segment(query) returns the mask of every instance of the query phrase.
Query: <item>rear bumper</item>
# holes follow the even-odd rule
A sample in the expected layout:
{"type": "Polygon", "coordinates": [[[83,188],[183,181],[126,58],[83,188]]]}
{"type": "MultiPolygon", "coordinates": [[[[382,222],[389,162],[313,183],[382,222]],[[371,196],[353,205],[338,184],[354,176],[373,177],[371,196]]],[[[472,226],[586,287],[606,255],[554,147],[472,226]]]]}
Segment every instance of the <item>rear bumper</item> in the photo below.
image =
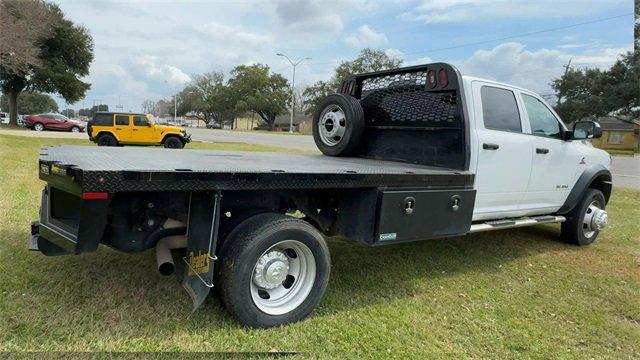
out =
{"type": "Polygon", "coordinates": [[[40,251],[46,255],[60,255],[74,252],[77,242],[77,233],[61,224],[50,218],[50,208],[49,193],[45,187],[42,194],[40,213],[40,219],[32,222],[31,227],[31,234],[28,241],[29,246],[29,250],[36,251],[40,251]]]}

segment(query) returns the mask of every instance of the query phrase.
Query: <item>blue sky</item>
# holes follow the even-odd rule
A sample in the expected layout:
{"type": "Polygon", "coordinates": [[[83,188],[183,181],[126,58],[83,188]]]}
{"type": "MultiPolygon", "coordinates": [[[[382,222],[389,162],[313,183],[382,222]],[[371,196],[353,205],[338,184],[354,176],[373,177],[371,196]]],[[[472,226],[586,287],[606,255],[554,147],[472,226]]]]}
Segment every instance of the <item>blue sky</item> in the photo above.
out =
{"type": "MultiPolygon", "coordinates": [[[[288,0],[154,1],[94,1],[56,0],[69,19],[88,28],[95,41],[95,59],[87,80],[93,85],[85,99],[71,106],[78,108],[99,100],[113,107],[120,100],[125,110],[139,111],[142,100],[166,98],[189,81],[191,75],[211,71],[227,72],[236,65],[260,62],[290,78],[290,66],[275,53],[282,52],[295,59],[306,57],[313,58],[299,67],[296,77],[296,87],[300,89],[319,80],[326,80],[340,61],[354,58],[363,47],[385,50],[391,56],[403,59],[406,64],[446,61],[454,63],[463,73],[513,83],[541,93],[550,93],[549,82],[563,71],[563,66],[571,57],[573,67],[605,67],[613,63],[619,54],[633,49],[633,0],[583,1],[422,0],[369,1],[359,0],[306,1],[288,0]],[[557,31],[539,32],[567,26],[557,31]]],[[[57,99],[62,107],[65,101],[57,99]]]]}

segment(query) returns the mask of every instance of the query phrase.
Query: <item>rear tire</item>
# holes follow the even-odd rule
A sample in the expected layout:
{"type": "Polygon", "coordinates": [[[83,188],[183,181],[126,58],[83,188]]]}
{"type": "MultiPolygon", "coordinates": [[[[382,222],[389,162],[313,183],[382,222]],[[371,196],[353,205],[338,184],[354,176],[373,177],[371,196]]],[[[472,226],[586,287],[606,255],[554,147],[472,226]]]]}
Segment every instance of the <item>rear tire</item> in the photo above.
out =
{"type": "Polygon", "coordinates": [[[353,153],[353,152],[359,144],[364,130],[364,115],[363,110],[358,100],[349,95],[336,93],[328,96],[321,102],[316,111],[313,118],[313,134],[314,140],[318,148],[323,154],[331,156],[347,156],[353,153]]]}
{"type": "Polygon", "coordinates": [[[118,142],[114,136],[110,134],[99,134],[97,138],[97,145],[100,146],[118,146],[118,142]]]}
{"type": "Polygon", "coordinates": [[[254,216],[244,221],[234,229],[227,240],[221,263],[219,289],[222,300],[229,312],[243,325],[255,328],[266,328],[299,321],[309,316],[319,303],[328,283],[330,271],[330,261],[329,250],[323,237],[315,228],[305,221],[280,214],[267,213],[254,216]]]}
{"type": "Polygon", "coordinates": [[[592,220],[593,212],[597,209],[604,210],[606,202],[603,194],[600,190],[588,188],[580,202],[567,215],[567,220],[561,224],[561,235],[563,240],[568,243],[581,246],[589,245],[596,240],[600,230],[592,225],[592,220]]]}
{"type": "Polygon", "coordinates": [[[180,139],[179,138],[174,136],[169,136],[171,137],[167,137],[163,143],[163,144],[165,148],[176,149],[182,149],[184,146],[184,142],[180,139]]]}

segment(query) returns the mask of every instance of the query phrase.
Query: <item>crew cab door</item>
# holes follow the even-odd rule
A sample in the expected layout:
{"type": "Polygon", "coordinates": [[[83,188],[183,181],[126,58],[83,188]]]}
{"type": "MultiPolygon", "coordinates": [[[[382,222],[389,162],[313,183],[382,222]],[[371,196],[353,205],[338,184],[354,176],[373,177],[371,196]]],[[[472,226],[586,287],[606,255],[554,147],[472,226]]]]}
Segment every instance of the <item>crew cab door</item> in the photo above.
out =
{"type": "Polygon", "coordinates": [[[476,174],[475,185],[477,192],[473,220],[495,219],[514,216],[520,216],[521,205],[529,181],[532,158],[530,136],[523,133],[523,116],[518,105],[517,94],[512,89],[491,83],[487,83],[480,81],[472,81],[473,103],[473,109],[477,139],[475,152],[476,160],[476,174]]]}
{"type": "Polygon", "coordinates": [[[545,103],[534,94],[520,92],[527,125],[533,157],[530,179],[523,202],[523,207],[532,210],[537,210],[541,213],[557,210],[565,201],[576,180],[580,161],[580,154],[572,142],[562,140],[564,128],[557,117],[545,103]]]}
{"type": "Polygon", "coordinates": [[[124,114],[116,114],[115,117],[114,128],[114,132],[118,141],[122,141],[126,142],[131,139],[131,122],[130,115],[124,114]]]}

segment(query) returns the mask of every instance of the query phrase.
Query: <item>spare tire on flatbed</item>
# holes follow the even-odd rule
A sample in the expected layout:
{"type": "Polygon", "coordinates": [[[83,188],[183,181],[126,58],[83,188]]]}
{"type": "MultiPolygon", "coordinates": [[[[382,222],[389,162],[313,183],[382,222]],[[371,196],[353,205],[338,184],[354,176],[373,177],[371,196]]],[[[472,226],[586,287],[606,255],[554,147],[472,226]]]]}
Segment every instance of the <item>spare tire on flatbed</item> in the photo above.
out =
{"type": "Polygon", "coordinates": [[[323,154],[331,156],[347,156],[351,154],[359,144],[364,128],[364,115],[363,110],[358,100],[349,95],[336,93],[328,96],[321,102],[316,111],[313,118],[313,135],[316,145],[323,154]]]}

